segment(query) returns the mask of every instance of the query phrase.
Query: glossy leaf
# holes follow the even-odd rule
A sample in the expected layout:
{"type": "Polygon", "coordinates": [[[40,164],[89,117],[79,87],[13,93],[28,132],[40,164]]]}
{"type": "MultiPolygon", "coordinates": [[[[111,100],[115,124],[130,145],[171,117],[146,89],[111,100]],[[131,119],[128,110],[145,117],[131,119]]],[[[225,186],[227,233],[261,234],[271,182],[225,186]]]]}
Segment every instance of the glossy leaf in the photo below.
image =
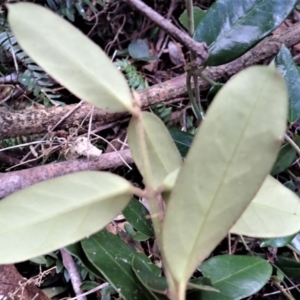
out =
{"type": "Polygon", "coordinates": [[[131,224],[127,223],[125,223],[124,228],[126,232],[133,240],[138,241],[138,242],[145,241],[149,240],[150,237],[142,233],[137,231],[133,228],[131,224]]]}
{"type": "MultiPolygon", "coordinates": [[[[194,20],[194,24],[195,28],[197,27],[204,15],[206,11],[204,10],[203,10],[197,6],[194,6],[193,9],[194,20]]],[[[188,23],[187,12],[185,9],[184,12],[180,15],[179,20],[182,25],[187,29],[188,29],[188,23]]]]}
{"type": "Polygon", "coordinates": [[[296,157],[296,152],[294,148],[289,144],[286,144],[282,146],[279,152],[275,163],[272,169],[271,173],[273,176],[278,174],[286,170],[294,161],[296,157]]]}
{"type": "Polygon", "coordinates": [[[188,287],[186,298],[188,300],[203,300],[202,296],[202,292],[203,290],[207,290],[213,292],[220,293],[218,292],[220,291],[213,287],[213,286],[210,279],[206,277],[198,277],[200,278],[191,279],[188,284],[187,289],[188,287]]]}
{"type": "Polygon", "coordinates": [[[82,241],[82,246],[86,255],[91,262],[120,294],[124,300],[140,299],[151,300],[155,299],[152,295],[142,284],[135,275],[132,269],[132,261],[134,257],[138,255],[135,251],[116,236],[104,230],[101,231],[82,241]]]}
{"type": "Polygon", "coordinates": [[[190,134],[191,133],[186,132],[171,128],[169,131],[172,137],[172,138],[176,145],[180,153],[183,158],[186,157],[187,154],[192,142],[194,135],[190,134]]]}
{"type": "Polygon", "coordinates": [[[80,242],[73,244],[66,247],[65,248],[68,252],[80,260],[87,270],[96,277],[103,279],[103,276],[100,271],[96,268],[94,266],[87,258],[83,250],[80,242]]]}
{"type": "Polygon", "coordinates": [[[135,257],[134,256],[132,263],[132,268],[135,274],[140,281],[152,294],[154,298],[155,299],[160,300],[158,299],[163,299],[167,300],[168,299],[165,295],[160,295],[167,292],[166,279],[162,277],[160,277],[161,270],[155,265],[151,262],[151,260],[147,257],[143,255],[139,255],[135,257]],[[151,290],[151,284],[149,287],[149,281],[150,283],[154,281],[156,279],[160,280],[164,282],[163,287],[164,288],[162,291],[160,290],[161,294],[156,294],[152,291],[151,290]]]}
{"type": "Polygon", "coordinates": [[[221,240],[239,217],[253,198],[270,170],[274,162],[285,131],[287,108],[287,93],[283,79],[274,68],[257,66],[246,69],[229,81],[220,91],[211,105],[204,121],[197,132],[191,148],[181,169],[174,187],[171,193],[163,225],[162,243],[164,256],[168,267],[176,281],[181,283],[186,282],[198,264],[209,255],[214,248],[221,240]]]}
{"type": "Polygon", "coordinates": [[[207,101],[211,102],[224,85],[223,83],[218,83],[216,84],[210,88],[210,89],[207,95],[207,101]]]}
{"type": "Polygon", "coordinates": [[[205,276],[210,278],[214,287],[218,289],[221,293],[215,293],[204,291],[203,290],[201,299],[206,300],[226,300],[230,299],[235,300],[242,299],[254,294],[262,288],[268,281],[272,273],[272,266],[267,261],[258,257],[231,255],[222,255],[220,256],[216,256],[204,262],[199,268],[199,269],[205,276]]]}
{"type": "Polygon", "coordinates": [[[293,9],[298,0],[219,0],[214,3],[205,14],[195,31],[194,39],[199,42],[205,42],[209,47],[210,56],[206,62],[207,65],[214,66],[227,63],[241,56],[274,30],[282,23],[293,9]]]}
{"type": "MultiPolygon", "coordinates": [[[[145,140],[147,148],[147,152],[151,166],[152,175],[151,179],[152,185],[156,188],[160,186],[167,175],[179,167],[182,162],[180,154],[175,145],[166,127],[160,119],[152,113],[147,112],[143,112],[141,118],[142,125],[145,132],[145,140]]],[[[139,125],[135,117],[131,119],[128,129],[128,138],[129,146],[135,162],[144,178],[146,175],[144,162],[141,153],[139,142],[139,135],[137,131],[139,125]]]]}
{"type": "Polygon", "coordinates": [[[292,278],[296,278],[300,276],[300,263],[293,259],[281,256],[278,256],[275,262],[275,264],[285,275],[286,276],[292,278]]]}
{"type": "Polygon", "coordinates": [[[9,10],[8,19],[11,29],[23,50],[41,67],[56,80],[79,98],[89,102],[99,108],[114,111],[127,111],[134,112],[130,91],[125,79],[121,73],[113,64],[104,52],[93,42],[88,38],[79,30],[50,10],[38,5],[30,3],[7,4],[9,10]]]}
{"type": "Polygon", "coordinates": [[[73,243],[99,230],[109,223],[128,203],[132,192],[131,184],[119,176],[105,172],[85,171],[64,176],[36,184],[9,196],[0,202],[0,263],[5,264],[23,261],[52,251],[73,243]]]}
{"type": "Polygon", "coordinates": [[[288,89],[289,95],[289,104],[288,119],[291,123],[295,122],[299,119],[300,115],[300,101],[299,97],[300,91],[300,69],[294,61],[293,57],[288,49],[284,44],[275,59],[275,62],[278,70],[283,76],[285,78],[288,89]]]}
{"type": "Polygon", "coordinates": [[[153,237],[154,235],[154,231],[152,223],[150,216],[150,214],[146,207],[136,199],[132,198],[130,202],[123,211],[123,214],[127,220],[135,229],[149,237],[153,237]]]}
{"type": "Polygon", "coordinates": [[[237,223],[229,230],[233,233],[255,237],[265,237],[267,238],[291,235],[297,233],[300,229],[300,201],[298,196],[271,176],[268,176],[258,192],[237,223]]]}
{"type": "Polygon", "coordinates": [[[260,247],[269,247],[278,248],[283,247],[290,243],[293,239],[296,236],[294,235],[290,235],[290,236],[274,238],[269,239],[265,239],[261,242],[260,247]]]}

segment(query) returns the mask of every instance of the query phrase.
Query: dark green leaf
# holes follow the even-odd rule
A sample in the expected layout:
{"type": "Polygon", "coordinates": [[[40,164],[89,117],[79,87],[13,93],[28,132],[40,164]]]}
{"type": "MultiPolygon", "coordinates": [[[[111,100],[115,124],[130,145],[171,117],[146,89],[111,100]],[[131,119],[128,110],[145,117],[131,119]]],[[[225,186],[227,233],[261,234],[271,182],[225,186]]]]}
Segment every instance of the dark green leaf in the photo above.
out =
{"type": "Polygon", "coordinates": [[[189,290],[204,290],[208,291],[219,292],[216,288],[214,288],[212,284],[210,279],[206,277],[201,277],[199,278],[190,280],[188,283],[187,288],[189,290]]]}
{"type": "Polygon", "coordinates": [[[124,226],[124,228],[126,232],[127,233],[128,233],[133,240],[141,242],[139,241],[145,241],[149,239],[150,237],[146,235],[145,235],[142,233],[138,232],[133,228],[131,224],[126,223],[124,226]]]}
{"type": "Polygon", "coordinates": [[[216,95],[224,85],[225,84],[219,83],[216,84],[210,88],[210,89],[207,95],[207,99],[210,103],[216,95]]]}
{"type": "Polygon", "coordinates": [[[138,241],[138,242],[147,241],[150,237],[146,235],[142,234],[144,233],[138,232],[133,236],[132,235],[133,240],[138,241]]]}
{"type": "Polygon", "coordinates": [[[260,245],[260,247],[271,247],[276,248],[283,247],[290,243],[294,238],[297,235],[291,235],[289,236],[276,238],[264,239],[263,240],[260,245]]]}
{"type": "Polygon", "coordinates": [[[271,173],[273,176],[278,174],[284,171],[292,164],[296,157],[296,152],[294,148],[292,148],[290,144],[286,144],[282,146],[279,152],[275,163],[272,169],[271,173]]]}
{"type": "Polygon", "coordinates": [[[300,91],[300,71],[298,67],[294,61],[292,56],[288,48],[284,44],[280,51],[277,55],[275,59],[276,64],[277,68],[282,75],[285,79],[288,88],[289,96],[289,108],[288,119],[291,123],[295,122],[299,119],[300,115],[300,97],[299,99],[300,91]]]}
{"type": "Polygon", "coordinates": [[[198,277],[200,278],[190,280],[187,287],[188,289],[186,297],[187,297],[187,300],[204,300],[202,296],[204,296],[203,295],[202,291],[204,290],[203,287],[205,287],[209,289],[215,289],[215,291],[218,291],[213,286],[210,279],[206,277],[198,277]],[[194,285],[200,285],[201,287],[201,289],[197,288],[198,289],[193,288],[190,284],[192,283],[194,287],[194,285]]]}
{"type": "Polygon", "coordinates": [[[278,256],[276,262],[275,260],[275,265],[288,277],[295,278],[300,276],[300,263],[293,259],[288,258],[280,256],[278,256]]]}
{"type": "Polygon", "coordinates": [[[229,62],[237,58],[242,55],[270,33],[282,23],[293,9],[298,0],[219,0],[214,3],[205,14],[195,31],[194,39],[199,42],[206,42],[209,47],[210,56],[206,62],[207,65],[214,66],[229,62]]]}
{"type": "Polygon", "coordinates": [[[295,185],[293,181],[291,180],[284,183],[285,188],[286,187],[292,191],[295,192],[295,185]]]}
{"type": "Polygon", "coordinates": [[[167,297],[162,295],[157,295],[152,291],[151,290],[151,283],[149,287],[149,282],[152,282],[156,280],[160,282],[162,281],[166,284],[163,286],[164,290],[159,290],[159,292],[164,293],[166,293],[167,287],[165,278],[159,277],[161,273],[161,270],[155,265],[144,255],[138,255],[133,258],[132,264],[132,268],[135,274],[139,279],[144,286],[151,292],[154,298],[159,299],[167,299],[167,297]]]}
{"type": "Polygon", "coordinates": [[[262,288],[268,281],[272,273],[272,267],[267,261],[260,258],[259,257],[231,255],[223,255],[219,256],[216,256],[204,262],[199,268],[199,269],[205,276],[210,278],[214,287],[220,291],[221,294],[203,291],[203,299],[207,300],[210,299],[217,300],[222,299],[236,299],[236,300],[244,298],[254,294],[262,288]]]}
{"type": "Polygon", "coordinates": [[[85,254],[83,250],[80,242],[73,244],[66,247],[65,248],[68,252],[80,260],[85,267],[90,273],[99,278],[103,279],[103,275],[99,271],[88,259],[85,254]]]}
{"type": "Polygon", "coordinates": [[[140,299],[154,299],[150,292],[141,284],[133,272],[131,263],[133,259],[137,254],[136,252],[116,236],[104,230],[101,231],[82,241],[82,246],[86,255],[91,262],[104,276],[125,300],[140,299]]]}
{"type": "MultiPolygon", "coordinates": [[[[196,6],[193,7],[194,20],[194,24],[195,28],[197,27],[204,15],[206,11],[203,10],[196,6]]],[[[188,25],[187,12],[185,9],[184,12],[180,15],[179,20],[182,25],[187,29],[188,29],[188,25]]]]}
{"type": "Polygon", "coordinates": [[[180,153],[183,158],[186,156],[191,145],[192,141],[194,137],[192,134],[182,131],[176,129],[170,128],[169,131],[180,153]]]}
{"type": "Polygon", "coordinates": [[[153,237],[154,235],[154,231],[152,223],[150,216],[150,214],[146,207],[136,199],[134,198],[133,197],[127,207],[123,210],[123,214],[129,223],[137,230],[145,235],[149,237],[153,237]]]}
{"type": "Polygon", "coordinates": [[[99,284],[93,281],[84,281],[80,286],[81,289],[87,291],[97,287],[99,284]]]}

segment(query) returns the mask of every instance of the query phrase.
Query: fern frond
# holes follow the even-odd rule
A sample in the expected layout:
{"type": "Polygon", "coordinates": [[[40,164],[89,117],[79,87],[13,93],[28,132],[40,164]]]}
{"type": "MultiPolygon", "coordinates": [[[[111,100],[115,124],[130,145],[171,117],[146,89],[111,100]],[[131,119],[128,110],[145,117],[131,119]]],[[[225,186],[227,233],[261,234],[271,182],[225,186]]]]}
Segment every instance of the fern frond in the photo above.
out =
{"type": "Polygon", "coordinates": [[[33,91],[35,96],[39,98],[43,101],[48,98],[54,101],[60,95],[53,95],[50,87],[53,87],[54,82],[47,73],[44,72],[42,68],[35,64],[33,60],[20,48],[14,35],[11,31],[5,19],[1,15],[0,22],[2,23],[2,27],[0,31],[0,47],[2,51],[7,53],[7,55],[14,56],[20,68],[19,72],[18,81],[22,86],[25,86],[28,91],[33,91]]]}
{"type": "Polygon", "coordinates": [[[128,60],[123,59],[122,61],[119,61],[115,63],[116,66],[120,68],[124,73],[130,87],[136,90],[140,90],[148,87],[148,84],[146,80],[143,76],[139,74],[136,68],[127,61],[128,60]]]}

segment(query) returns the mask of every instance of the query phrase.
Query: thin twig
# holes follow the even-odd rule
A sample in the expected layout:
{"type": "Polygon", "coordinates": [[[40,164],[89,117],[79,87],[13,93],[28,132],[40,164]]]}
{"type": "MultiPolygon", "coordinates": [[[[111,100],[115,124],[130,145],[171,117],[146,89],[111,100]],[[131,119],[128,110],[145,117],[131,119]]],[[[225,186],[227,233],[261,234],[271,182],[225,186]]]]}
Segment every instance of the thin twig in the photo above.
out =
{"type": "Polygon", "coordinates": [[[294,141],[286,134],[285,133],[285,137],[284,135],[286,141],[292,146],[299,156],[300,154],[300,149],[294,141]]]}
{"type": "MultiPolygon", "coordinates": [[[[47,134],[41,139],[41,144],[43,140],[44,140],[49,136],[51,132],[53,132],[55,128],[61,124],[65,119],[76,111],[83,103],[82,99],[73,109],[66,114],[50,129],[49,130],[47,134]]],[[[31,152],[28,152],[21,161],[21,163],[25,161],[27,159],[31,152]]],[[[35,151],[39,145],[38,143],[34,148],[35,151]]]]}
{"type": "Polygon", "coordinates": [[[272,282],[282,293],[283,294],[284,294],[287,299],[291,300],[295,300],[295,298],[285,290],[286,289],[282,286],[281,285],[278,281],[279,280],[273,277],[275,276],[272,276],[272,282]]]}
{"type": "Polygon", "coordinates": [[[72,255],[63,248],[60,251],[62,256],[63,262],[64,267],[66,268],[69,274],[73,289],[75,293],[78,300],[87,300],[87,299],[84,295],[83,297],[83,292],[80,287],[81,283],[81,279],[76,265],[72,257],[72,255]]]}
{"type": "Polygon", "coordinates": [[[171,23],[140,0],[123,0],[141,12],[145,15],[160,27],[162,28],[180,42],[197,55],[203,63],[208,57],[208,46],[204,43],[199,43],[194,40],[184,32],[180,30],[171,23]]]}

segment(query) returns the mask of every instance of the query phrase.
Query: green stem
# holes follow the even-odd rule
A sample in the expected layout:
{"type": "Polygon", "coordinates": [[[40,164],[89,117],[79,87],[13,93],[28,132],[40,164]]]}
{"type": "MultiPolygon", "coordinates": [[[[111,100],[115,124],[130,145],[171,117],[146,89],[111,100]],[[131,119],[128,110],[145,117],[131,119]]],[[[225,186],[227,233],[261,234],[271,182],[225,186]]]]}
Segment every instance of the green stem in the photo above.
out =
{"type": "Polygon", "coordinates": [[[272,276],[271,279],[272,279],[272,283],[284,294],[287,299],[291,300],[295,300],[295,298],[284,289],[278,281],[278,279],[276,277],[272,276]]]}
{"type": "MultiPolygon", "coordinates": [[[[195,73],[191,76],[188,71],[187,81],[186,83],[189,97],[192,104],[193,110],[195,115],[198,120],[203,120],[205,116],[205,114],[201,104],[200,94],[200,90],[198,82],[198,77],[195,73]],[[193,78],[194,88],[195,89],[192,89],[191,84],[191,78],[193,78]]],[[[188,23],[188,32],[190,36],[193,36],[194,32],[194,20],[193,5],[193,1],[191,0],[186,0],[186,8],[188,23]]],[[[191,50],[190,55],[190,62],[193,62],[195,60],[195,56],[193,52],[191,50]]]]}
{"type": "Polygon", "coordinates": [[[193,36],[194,32],[194,20],[193,5],[193,1],[189,0],[186,0],[186,8],[188,23],[188,32],[190,36],[193,36]]]}
{"type": "Polygon", "coordinates": [[[248,246],[243,236],[241,235],[239,235],[239,236],[241,240],[244,245],[244,246],[249,253],[253,256],[256,256],[254,254],[248,246]]]}
{"type": "Polygon", "coordinates": [[[203,74],[204,69],[198,74],[199,76],[200,77],[211,85],[213,86],[219,84],[213,80],[205,75],[206,74],[203,74]]]}
{"type": "Polygon", "coordinates": [[[198,121],[202,119],[200,107],[198,107],[197,101],[195,97],[194,96],[191,84],[191,75],[188,71],[186,78],[186,82],[188,95],[191,102],[193,111],[198,121]]]}

